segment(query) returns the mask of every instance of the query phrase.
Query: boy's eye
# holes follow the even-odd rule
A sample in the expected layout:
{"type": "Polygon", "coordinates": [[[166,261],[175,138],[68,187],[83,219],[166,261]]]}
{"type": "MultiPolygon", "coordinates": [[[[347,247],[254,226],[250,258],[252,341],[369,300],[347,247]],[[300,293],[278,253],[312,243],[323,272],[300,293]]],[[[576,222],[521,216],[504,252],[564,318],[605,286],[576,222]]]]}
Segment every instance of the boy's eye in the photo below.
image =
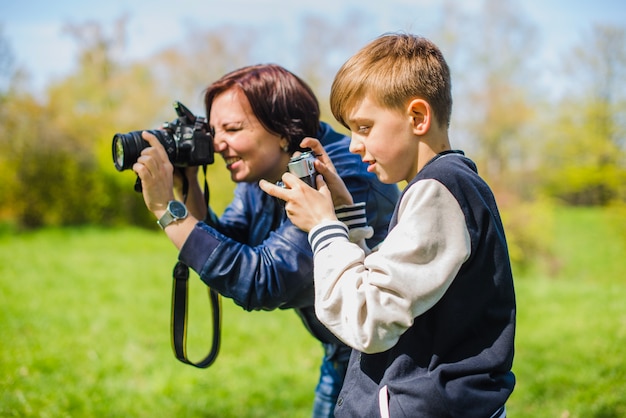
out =
{"type": "Polygon", "coordinates": [[[363,134],[365,134],[369,132],[370,128],[369,126],[361,125],[359,126],[358,127],[358,133],[363,134]]]}

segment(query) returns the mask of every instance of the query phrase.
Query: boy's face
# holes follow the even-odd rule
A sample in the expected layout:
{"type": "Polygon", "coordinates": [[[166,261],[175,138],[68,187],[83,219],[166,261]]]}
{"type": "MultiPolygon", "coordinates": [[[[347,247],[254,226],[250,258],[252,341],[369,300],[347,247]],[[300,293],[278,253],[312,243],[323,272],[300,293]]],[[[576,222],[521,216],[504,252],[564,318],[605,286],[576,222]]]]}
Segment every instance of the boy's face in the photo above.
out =
{"type": "Polygon", "coordinates": [[[376,174],[381,182],[392,184],[405,180],[409,181],[417,174],[418,146],[419,142],[413,132],[411,116],[406,112],[382,107],[367,97],[354,107],[348,116],[347,122],[352,134],[351,136],[350,151],[361,156],[362,160],[369,165],[367,170],[376,174]]]}

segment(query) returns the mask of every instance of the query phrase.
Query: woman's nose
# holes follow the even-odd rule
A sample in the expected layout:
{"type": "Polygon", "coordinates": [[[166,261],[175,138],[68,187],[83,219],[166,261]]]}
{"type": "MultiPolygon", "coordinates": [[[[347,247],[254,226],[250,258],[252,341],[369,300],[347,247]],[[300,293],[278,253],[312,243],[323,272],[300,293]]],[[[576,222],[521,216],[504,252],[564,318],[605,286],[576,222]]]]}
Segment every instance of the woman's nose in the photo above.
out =
{"type": "Polygon", "coordinates": [[[217,134],[214,134],[213,137],[214,150],[219,153],[225,150],[227,146],[225,141],[224,141],[220,139],[221,135],[217,134]]]}

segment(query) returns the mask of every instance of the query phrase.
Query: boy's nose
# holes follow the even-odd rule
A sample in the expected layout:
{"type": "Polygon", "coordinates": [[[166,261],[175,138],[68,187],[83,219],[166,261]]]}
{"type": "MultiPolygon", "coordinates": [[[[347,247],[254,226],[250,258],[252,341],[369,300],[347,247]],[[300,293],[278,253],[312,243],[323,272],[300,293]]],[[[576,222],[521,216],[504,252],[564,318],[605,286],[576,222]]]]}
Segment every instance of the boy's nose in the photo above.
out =
{"type": "Polygon", "coordinates": [[[362,154],[364,150],[363,144],[357,139],[352,134],[349,147],[349,151],[352,153],[357,154],[362,154]]]}

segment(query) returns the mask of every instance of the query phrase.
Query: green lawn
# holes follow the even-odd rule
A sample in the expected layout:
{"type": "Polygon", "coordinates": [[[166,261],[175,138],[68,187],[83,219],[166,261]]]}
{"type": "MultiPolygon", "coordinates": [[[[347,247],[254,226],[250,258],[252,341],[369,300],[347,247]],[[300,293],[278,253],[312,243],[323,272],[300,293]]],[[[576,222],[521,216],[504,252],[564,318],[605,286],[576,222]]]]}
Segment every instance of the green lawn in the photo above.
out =
{"type": "MultiPolygon", "coordinates": [[[[129,228],[116,230],[88,229],[45,230],[21,234],[4,232],[0,237],[0,417],[309,417],[322,348],[307,334],[294,312],[247,312],[223,298],[222,347],[216,363],[204,371],[178,362],[172,353],[169,334],[171,275],[177,252],[162,233],[129,228]]],[[[557,211],[555,250],[560,268],[558,277],[516,277],[518,308],[517,350],[514,367],[518,380],[517,387],[507,406],[510,417],[626,417],[626,262],[626,240],[612,219],[599,210],[570,209],[557,211]]],[[[189,350],[193,359],[204,355],[209,346],[209,307],[205,287],[192,274],[189,350]]]]}

